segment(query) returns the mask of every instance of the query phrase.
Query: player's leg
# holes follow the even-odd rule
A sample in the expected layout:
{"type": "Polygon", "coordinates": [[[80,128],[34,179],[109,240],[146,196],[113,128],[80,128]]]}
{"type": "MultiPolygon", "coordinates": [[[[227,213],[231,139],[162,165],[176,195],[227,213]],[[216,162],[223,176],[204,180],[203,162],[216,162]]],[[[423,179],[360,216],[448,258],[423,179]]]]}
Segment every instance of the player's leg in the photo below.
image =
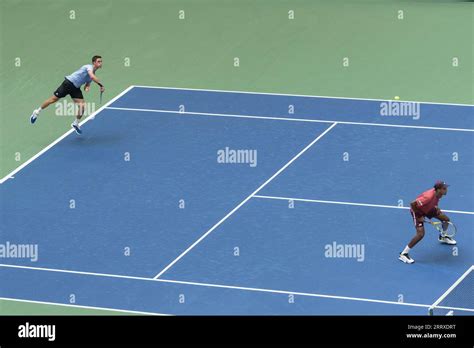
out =
{"type": "Polygon", "coordinates": [[[407,247],[408,245],[409,250],[413,248],[417,243],[423,239],[425,234],[425,230],[423,225],[416,227],[416,233],[415,235],[408,244],[407,247]]]}
{"type": "Polygon", "coordinates": [[[410,210],[415,226],[416,230],[416,234],[415,235],[401,253],[400,252],[399,259],[402,261],[409,264],[414,263],[414,261],[409,255],[410,250],[421,240],[422,240],[425,234],[424,224],[423,220],[424,222],[423,216],[416,216],[414,212],[410,210]]]}
{"type": "Polygon", "coordinates": [[[79,123],[84,113],[85,107],[85,103],[83,98],[73,98],[73,100],[76,106],[76,117],[74,121],[71,125],[71,127],[73,127],[77,134],[82,134],[82,129],[81,131],[79,123]]]}
{"type": "Polygon", "coordinates": [[[40,112],[47,107],[52,104],[58,101],[60,98],[57,97],[53,95],[54,96],[52,96],[44,101],[39,108],[35,109],[30,117],[30,121],[32,124],[35,123],[35,122],[38,117],[40,112]]]}
{"type": "Polygon", "coordinates": [[[60,98],[57,97],[53,95],[54,96],[52,96],[44,101],[40,107],[42,109],[44,109],[50,105],[58,101],[60,98]]]}
{"type": "Polygon", "coordinates": [[[64,81],[56,90],[51,97],[47,99],[43,102],[39,108],[35,109],[30,117],[30,121],[32,124],[35,123],[41,111],[50,105],[56,102],[61,98],[65,97],[68,93],[67,88],[67,83],[66,85],[64,81]]]}

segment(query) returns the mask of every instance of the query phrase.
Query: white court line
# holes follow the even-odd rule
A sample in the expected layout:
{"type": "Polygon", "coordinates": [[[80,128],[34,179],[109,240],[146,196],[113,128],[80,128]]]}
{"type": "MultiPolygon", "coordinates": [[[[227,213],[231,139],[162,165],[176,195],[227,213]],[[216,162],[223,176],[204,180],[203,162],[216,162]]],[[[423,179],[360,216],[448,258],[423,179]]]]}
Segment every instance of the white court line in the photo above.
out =
{"type": "MultiPolygon", "coordinates": [[[[1,179],[0,180],[0,184],[3,184],[7,180],[13,178],[13,176],[43,154],[61,141],[73,132],[75,130],[71,128],[65,133],[50,144],[16,168],[11,172],[1,179]]],[[[129,86],[128,88],[123,91],[115,97],[102,106],[97,110],[82,121],[80,124],[81,126],[90,120],[95,118],[95,116],[105,109],[109,105],[121,97],[133,88],[133,86],[129,86]]]]}
{"type": "Polygon", "coordinates": [[[153,279],[157,279],[198,244],[211,233],[226,220],[233,214],[243,205],[248,201],[257,193],[262,189],[289,166],[313,145],[338,124],[334,123],[329,127],[315,139],[296,155],[281,168],[259,187],[232,210],[218,222],[213,226],[197,240],[175,259],[160,272],[153,279]]]}
{"type": "Polygon", "coordinates": [[[348,100],[375,101],[383,101],[404,102],[426,104],[438,105],[459,106],[473,107],[473,104],[455,103],[431,102],[426,102],[403,100],[381,99],[366,98],[346,97],[325,96],[294,94],[277,93],[261,92],[257,92],[229,90],[206,89],[190,88],[170,87],[154,86],[134,85],[134,87],[141,88],[157,89],[178,90],[201,91],[208,92],[231,93],[249,94],[258,95],[264,95],[287,96],[292,97],[315,98],[337,99],[348,100]]]}
{"type": "MultiPolygon", "coordinates": [[[[133,88],[150,88],[161,89],[184,90],[204,91],[228,93],[239,93],[254,94],[273,95],[318,98],[348,99],[351,100],[362,100],[387,101],[389,100],[377,99],[349,98],[341,97],[318,96],[290,94],[264,93],[224,90],[200,89],[184,88],[132,85],[104,105],[80,123],[82,125],[106,108],[119,110],[142,111],[156,112],[175,113],[183,113],[175,111],[165,110],[134,109],[130,108],[113,108],[107,106],[114,102],[133,88]]],[[[337,122],[343,124],[365,125],[391,127],[405,128],[426,129],[456,131],[474,132],[474,129],[451,128],[412,126],[382,124],[338,121],[302,119],[282,118],[274,117],[252,116],[224,114],[198,113],[185,112],[184,114],[197,115],[220,116],[261,119],[308,122],[327,123],[337,122]]],[[[0,180],[1,185],[7,180],[13,178],[13,175],[21,170],[41,155],[73,132],[72,128],[70,130],[15,169],[0,180]]],[[[458,104],[440,103],[422,102],[425,104],[465,106],[474,106],[469,104],[458,104]]]]}
{"type": "MultiPolygon", "coordinates": [[[[158,316],[169,316],[169,314],[165,314],[150,312],[137,311],[129,310],[116,309],[114,308],[100,307],[81,305],[76,305],[60,303],[33,300],[29,300],[16,298],[4,297],[0,297],[0,300],[14,301],[19,302],[50,305],[67,307],[74,308],[88,309],[99,310],[128,313],[135,314],[155,315],[158,316]]],[[[2,315],[1,313],[0,311],[0,315],[2,315]]]]}
{"type": "Polygon", "coordinates": [[[182,115],[207,116],[212,117],[228,117],[233,118],[256,119],[268,120],[287,121],[298,122],[321,123],[327,123],[331,124],[335,122],[339,124],[386,127],[402,128],[423,129],[447,131],[474,132],[474,129],[453,128],[426,126],[401,125],[391,124],[386,124],[362,122],[353,122],[347,121],[311,119],[299,118],[277,117],[265,116],[249,115],[231,114],[215,113],[193,112],[186,111],[184,112],[173,110],[152,109],[117,107],[107,107],[107,109],[125,111],[151,112],[152,113],[166,113],[182,115]]]}
{"type": "MultiPolygon", "coordinates": [[[[288,200],[296,201],[316,203],[332,204],[347,205],[355,206],[374,207],[382,208],[401,209],[410,209],[410,207],[405,207],[385,205],[376,204],[360,203],[337,201],[322,200],[310,199],[294,198],[278,196],[254,195],[253,198],[279,200],[290,201],[288,200]]],[[[451,213],[462,214],[474,215],[474,212],[453,210],[448,210],[442,209],[443,212],[447,212],[451,213]]]]}
{"type": "MultiPolygon", "coordinates": [[[[461,275],[455,283],[453,283],[451,287],[433,303],[430,307],[430,312],[432,309],[439,308],[445,308],[447,307],[438,306],[438,304],[442,302],[452,291],[456,286],[470,274],[470,272],[474,271],[474,265],[473,265],[462,275],[461,275]]],[[[473,292],[473,289],[469,290],[473,292]]]]}
{"type": "MultiPolygon", "coordinates": [[[[291,295],[296,295],[300,296],[353,301],[376,303],[395,305],[409,306],[427,308],[429,309],[432,306],[425,304],[421,304],[404,302],[381,300],[364,298],[343,296],[322,294],[269,289],[248,287],[214,284],[175,280],[165,279],[158,279],[142,277],[111,274],[91,272],[77,271],[47,268],[23,266],[4,264],[0,264],[1,267],[32,270],[39,271],[62,273],[83,275],[92,276],[112,278],[126,279],[146,281],[195,286],[246,291],[291,295]]],[[[466,308],[440,307],[439,308],[451,309],[474,312],[474,309],[466,308]]]]}

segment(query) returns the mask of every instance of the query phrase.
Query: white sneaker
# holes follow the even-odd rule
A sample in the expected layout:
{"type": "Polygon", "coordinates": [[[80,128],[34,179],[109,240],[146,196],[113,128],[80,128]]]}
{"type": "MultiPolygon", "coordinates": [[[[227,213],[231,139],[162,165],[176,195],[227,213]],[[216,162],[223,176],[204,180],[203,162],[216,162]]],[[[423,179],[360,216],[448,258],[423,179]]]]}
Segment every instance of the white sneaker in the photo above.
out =
{"type": "Polygon", "coordinates": [[[438,239],[440,243],[445,244],[451,245],[455,245],[458,243],[454,239],[448,236],[445,236],[439,235],[438,239]]]}
{"type": "Polygon", "coordinates": [[[78,135],[81,135],[82,134],[82,130],[80,128],[79,124],[72,123],[71,126],[75,131],[78,135]]]}
{"type": "Polygon", "coordinates": [[[37,109],[35,109],[30,117],[30,120],[31,124],[34,124],[36,121],[39,114],[39,110],[37,109]]]}
{"type": "Polygon", "coordinates": [[[400,252],[399,259],[400,260],[405,263],[410,264],[414,263],[415,261],[410,257],[408,253],[405,254],[401,253],[400,252]]]}

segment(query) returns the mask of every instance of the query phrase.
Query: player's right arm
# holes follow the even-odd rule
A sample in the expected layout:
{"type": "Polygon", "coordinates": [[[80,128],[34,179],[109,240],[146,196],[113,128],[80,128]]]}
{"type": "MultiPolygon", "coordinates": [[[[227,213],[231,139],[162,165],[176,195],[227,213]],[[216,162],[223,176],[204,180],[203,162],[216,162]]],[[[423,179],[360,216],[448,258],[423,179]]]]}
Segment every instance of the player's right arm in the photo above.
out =
{"type": "Polygon", "coordinates": [[[92,70],[88,70],[88,74],[91,79],[100,86],[100,90],[103,92],[104,91],[104,87],[103,86],[100,82],[100,81],[93,72],[92,70]]]}

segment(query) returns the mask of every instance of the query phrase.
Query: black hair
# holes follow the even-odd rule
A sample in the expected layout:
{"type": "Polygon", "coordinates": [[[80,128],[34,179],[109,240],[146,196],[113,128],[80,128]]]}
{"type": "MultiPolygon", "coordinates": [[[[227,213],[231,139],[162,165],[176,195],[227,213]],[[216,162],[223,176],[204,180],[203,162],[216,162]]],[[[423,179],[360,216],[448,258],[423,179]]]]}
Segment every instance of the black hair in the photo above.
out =
{"type": "Polygon", "coordinates": [[[94,63],[97,59],[102,58],[102,56],[96,55],[95,54],[92,58],[92,62],[94,63]]]}

